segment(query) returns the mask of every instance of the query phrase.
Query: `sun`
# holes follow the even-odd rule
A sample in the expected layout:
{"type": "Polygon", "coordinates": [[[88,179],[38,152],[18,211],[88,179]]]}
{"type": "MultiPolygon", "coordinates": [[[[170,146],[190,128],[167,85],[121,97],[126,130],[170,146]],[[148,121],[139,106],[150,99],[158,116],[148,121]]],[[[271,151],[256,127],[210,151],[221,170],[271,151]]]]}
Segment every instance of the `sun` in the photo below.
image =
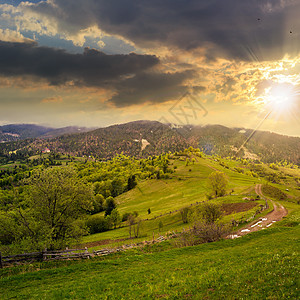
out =
{"type": "Polygon", "coordinates": [[[278,84],[266,89],[265,94],[265,103],[270,109],[270,110],[281,113],[291,110],[296,99],[296,95],[293,84],[278,84]]]}

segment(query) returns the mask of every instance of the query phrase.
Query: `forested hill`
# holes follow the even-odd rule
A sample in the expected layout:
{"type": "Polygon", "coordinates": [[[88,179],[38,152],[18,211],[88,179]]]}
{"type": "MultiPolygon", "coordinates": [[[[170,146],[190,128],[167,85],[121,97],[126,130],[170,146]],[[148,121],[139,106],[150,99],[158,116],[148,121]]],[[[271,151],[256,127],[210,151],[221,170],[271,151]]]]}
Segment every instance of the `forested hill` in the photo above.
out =
{"type": "MultiPolygon", "coordinates": [[[[109,159],[122,152],[127,155],[141,157],[146,157],[150,155],[156,155],[169,151],[173,152],[182,150],[191,146],[195,148],[199,148],[207,154],[215,154],[223,156],[231,156],[236,155],[238,150],[252,133],[252,130],[240,128],[230,128],[219,125],[195,126],[191,125],[181,126],[175,126],[167,125],[154,121],[137,121],[124,124],[115,125],[86,132],[76,131],[81,133],[64,134],[64,131],[56,131],[58,136],[53,138],[54,132],[45,133],[43,137],[37,138],[28,142],[26,146],[15,143],[14,146],[6,144],[0,144],[0,155],[7,154],[4,149],[15,150],[30,151],[30,154],[35,154],[48,147],[51,151],[78,156],[89,156],[101,159],[109,159]]],[[[257,131],[240,151],[238,155],[248,158],[257,159],[267,162],[272,162],[285,160],[300,165],[300,138],[286,136],[268,132],[257,131]]]]}
{"type": "Polygon", "coordinates": [[[158,155],[164,152],[182,150],[189,146],[189,141],[168,126],[155,121],[137,121],[124,124],[111,126],[94,130],[86,133],[64,135],[47,141],[37,140],[31,145],[33,148],[42,150],[46,146],[51,150],[63,153],[67,153],[76,156],[91,156],[108,159],[122,152],[127,155],[142,157],[140,156],[158,155]]]}
{"type": "Polygon", "coordinates": [[[45,127],[32,124],[9,124],[11,125],[6,125],[0,126],[0,142],[4,142],[15,141],[30,138],[34,138],[39,137],[53,130],[53,128],[45,127]]]}
{"type": "Polygon", "coordinates": [[[33,124],[11,124],[7,125],[0,126],[0,143],[6,142],[17,141],[33,138],[53,138],[62,135],[67,134],[71,134],[79,132],[85,132],[91,130],[91,129],[83,127],[72,126],[60,128],[55,128],[40,126],[33,124]]]}

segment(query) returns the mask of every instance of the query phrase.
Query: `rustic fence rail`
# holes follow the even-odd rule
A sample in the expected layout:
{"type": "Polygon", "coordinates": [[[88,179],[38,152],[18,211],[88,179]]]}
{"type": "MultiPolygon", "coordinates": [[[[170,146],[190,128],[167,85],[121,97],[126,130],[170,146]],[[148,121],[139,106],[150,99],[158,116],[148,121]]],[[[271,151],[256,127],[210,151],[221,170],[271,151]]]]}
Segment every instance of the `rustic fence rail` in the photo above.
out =
{"type": "Polygon", "coordinates": [[[87,248],[83,248],[85,249],[68,249],[56,251],[49,251],[47,250],[39,252],[27,253],[12,255],[6,256],[2,256],[1,251],[0,254],[0,268],[3,268],[5,266],[16,264],[24,262],[44,261],[55,260],[71,259],[80,258],[89,258],[94,255],[93,254],[89,252],[87,248]]]}
{"type": "Polygon", "coordinates": [[[40,252],[26,253],[14,255],[6,256],[2,256],[0,251],[0,269],[6,266],[15,265],[27,262],[41,261],[49,261],[69,259],[80,259],[87,258],[87,259],[98,256],[103,256],[123,251],[134,248],[141,247],[145,246],[150,244],[159,243],[167,239],[172,238],[176,236],[175,231],[167,236],[160,236],[155,239],[153,237],[152,241],[145,241],[134,244],[129,244],[114,248],[105,248],[89,252],[88,248],[80,249],[70,249],[51,251],[46,249],[40,252]]]}

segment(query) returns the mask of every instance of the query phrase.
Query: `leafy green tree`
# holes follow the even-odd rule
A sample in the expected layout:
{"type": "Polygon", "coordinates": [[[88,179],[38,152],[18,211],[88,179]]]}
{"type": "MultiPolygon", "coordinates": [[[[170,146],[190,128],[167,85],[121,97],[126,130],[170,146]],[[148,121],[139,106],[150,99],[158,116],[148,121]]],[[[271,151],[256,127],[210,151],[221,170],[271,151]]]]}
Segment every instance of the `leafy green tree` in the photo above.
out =
{"type": "Polygon", "coordinates": [[[74,170],[69,167],[59,167],[42,170],[37,170],[26,183],[27,185],[23,193],[24,199],[19,204],[17,208],[17,214],[18,222],[22,225],[25,234],[40,244],[42,240],[49,249],[60,248],[71,239],[78,238],[85,232],[82,223],[75,222],[80,218],[87,214],[85,213],[92,208],[93,193],[91,188],[78,179],[74,170]]]}
{"type": "Polygon", "coordinates": [[[117,209],[113,209],[110,215],[111,220],[114,227],[115,230],[118,224],[119,225],[121,222],[121,217],[117,209]]]}
{"type": "Polygon", "coordinates": [[[120,178],[116,178],[112,180],[111,185],[111,193],[113,197],[115,197],[121,194],[122,192],[123,194],[124,189],[122,180],[120,178]]]}
{"type": "Polygon", "coordinates": [[[203,204],[202,204],[200,208],[200,213],[203,220],[206,224],[210,224],[214,223],[218,220],[219,220],[222,215],[223,215],[220,205],[208,202],[203,204]]]}
{"type": "Polygon", "coordinates": [[[110,196],[106,199],[105,204],[105,216],[110,215],[112,211],[116,208],[116,204],[113,197],[110,196]]]}
{"type": "Polygon", "coordinates": [[[214,171],[216,172],[212,172],[208,177],[208,183],[211,189],[212,193],[215,197],[219,197],[225,195],[227,186],[228,184],[228,180],[225,174],[225,173],[218,171],[214,171]]]}
{"type": "Polygon", "coordinates": [[[102,194],[98,194],[94,197],[93,204],[93,209],[92,213],[96,213],[100,212],[104,210],[104,202],[105,200],[102,194]]]}
{"type": "Polygon", "coordinates": [[[131,175],[131,177],[130,175],[127,181],[127,189],[128,191],[134,188],[137,184],[135,175],[131,175]]]}

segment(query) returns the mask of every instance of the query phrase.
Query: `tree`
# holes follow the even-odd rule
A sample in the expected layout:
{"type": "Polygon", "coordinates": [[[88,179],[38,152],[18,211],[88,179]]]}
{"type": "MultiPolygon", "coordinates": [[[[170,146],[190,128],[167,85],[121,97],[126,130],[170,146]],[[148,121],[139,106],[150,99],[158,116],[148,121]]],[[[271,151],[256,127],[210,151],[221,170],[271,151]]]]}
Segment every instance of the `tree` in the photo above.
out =
{"type": "Polygon", "coordinates": [[[200,213],[204,223],[209,224],[215,223],[222,215],[223,214],[219,205],[218,204],[210,203],[207,202],[207,203],[202,204],[200,207],[200,213]]]}
{"type": "Polygon", "coordinates": [[[124,192],[123,184],[122,180],[120,178],[116,178],[112,180],[111,185],[111,189],[112,187],[111,192],[112,196],[115,197],[119,195],[124,192]]]}
{"type": "Polygon", "coordinates": [[[127,223],[129,228],[129,234],[131,239],[132,235],[132,230],[133,228],[134,237],[137,238],[139,237],[140,232],[142,225],[143,224],[141,219],[134,215],[130,214],[127,219],[127,223]]]}
{"type": "Polygon", "coordinates": [[[94,198],[93,204],[93,208],[92,213],[94,214],[100,212],[104,210],[104,198],[102,194],[97,194],[94,198]]]}
{"type": "Polygon", "coordinates": [[[78,238],[84,233],[84,224],[76,221],[87,213],[87,211],[92,209],[93,193],[91,188],[78,179],[74,170],[69,167],[60,168],[56,167],[43,170],[38,170],[26,183],[27,185],[24,191],[24,200],[16,207],[18,220],[24,229],[24,234],[28,236],[34,241],[39,243],[43,242],[43,245],[51,249],[62,247],[69,239],[78,238]]]}
{"type": "Polygon", "coordinates": [[[182,209],[181,208],[180,212],[182,219],[183,223],[188,223],[188,217],[189,209],[190,208],[186,207],[182,209]]]}
{"type": "Polygon", "coordinates": [[[158,224],[159,233],[160,231],[161,233],[161,231],[163,228],[163,223],[161,219],[158,224]]]}
{"type": "Polygon", "coordinates": [[[127,181],[127,189],[128,191],[134,188],[137,184],[135,175],[131,175],[131,177],[130,175],[127,181]]]}
{"type": "Polygon", "coordinates": [[[228,180],[224,172],[216,171],[212,173],[211,173],[208,178],[208,183],[211,189],[212,193],[215,197],[219,197],[225,195],[227,186],[228,184],[228,180]]]}
{"type": "Polygon", "coordinates": [[[107,198],[105,202],[105,216],[110,215],[112,211],[116,208],[116,204],[113,198],[113,196],[112,198],[111,196],[107,198]]]}
{"type": "Polygon", "coordinates": [[[115,230],[118,224],[119,225],[121,222],[121,217],[117,209],[113,209],[110,215],[111,221],[114,227],[115,230]]]}
{"type": "Polygon", "coordinates": [[[127,219],[127,223],[129,228],[129,233],[131,239],[132,236],[132,227],[135,223],[135,217],[131,214],[130,214],[127,219]]]}

